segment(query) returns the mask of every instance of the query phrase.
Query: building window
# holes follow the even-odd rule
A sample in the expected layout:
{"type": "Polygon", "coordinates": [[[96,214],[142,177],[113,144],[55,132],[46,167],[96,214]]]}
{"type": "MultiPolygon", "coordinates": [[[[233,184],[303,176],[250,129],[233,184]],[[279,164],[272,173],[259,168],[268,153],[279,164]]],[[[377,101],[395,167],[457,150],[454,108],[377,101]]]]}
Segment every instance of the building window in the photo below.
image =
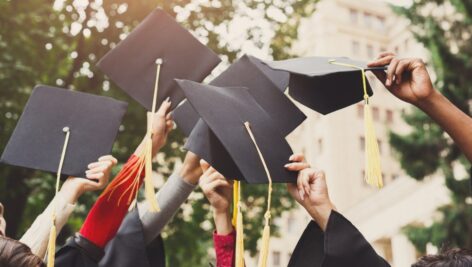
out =
{"type": "Polygon", "coordinates": [[[293,233],[293,232],[295,228],[296,220],[292,214],[291,213],[287,219],[287,232],[292,233],[293,233]]]}
{"type": "Polygon", "coordinates": [[[318,152],[320,155],[323,151],[323,141],[320,137],[320,140],[319,138],[317,142],[318,144],[318,152]]]}
{"type": "Polygon", "coordinates": [[[361,151],[364,151],[365,149],[365,136],[364,138],[363,136],[359,138],[359,146],[361,151]]]}
{"type": "Polygon", "coordinates": [[[385,18],[380,16],[378,17],[377,18],[377,28],[380,30],[385,30],[386,26],[385,18]]]}
{"type": "Polygon", "coordinates": [[[374,49],[372,45],[367,45],[367,55],[369,59],[373,59],[374,57],[374,49]]]}
{"type": "Polygon", "coordinates": [[[382,141],[380,140],[378,140],[379,153],[382,154],[382,141]]]}
{"type": "Polygon", "coordinates": [[[350,16],[350,21],[351,23],[356,24],[358,23],[359,13],[357,10],[351,9],[349,10],[350,16]]]}
{"type": "Polygon", "coordinates": [[[394,118],[394,114],[392,110],[386,110],[386,122],[389,124],[393,123],[394,118]]]}
{"type": "Polygon", "coordinates": [[[351,45],[352,47],[352,51],[353,55],[359,55],[360,53],[360,45],[358,41],[352,41],[351,45]]]}
{"type": "Polygon", "coordinates": [[[379,121],[380,117],[380,111],[378,107],[374,107],[372,108],[373,120],[375,121],[379,121]]]}
{"type": "Polygon", "coordinates": [[[373,17],[372,15],[368,13],[364,13],[364,23],[366,27],[371,28],[372,28],[373,24],[373,22],[372,24],[373,17]]]}
{"type": "Polygon", "coordinates": [[[279,266],[281,265],[280,252],[276,251],[273,251],[273,266],[279,266]]]}

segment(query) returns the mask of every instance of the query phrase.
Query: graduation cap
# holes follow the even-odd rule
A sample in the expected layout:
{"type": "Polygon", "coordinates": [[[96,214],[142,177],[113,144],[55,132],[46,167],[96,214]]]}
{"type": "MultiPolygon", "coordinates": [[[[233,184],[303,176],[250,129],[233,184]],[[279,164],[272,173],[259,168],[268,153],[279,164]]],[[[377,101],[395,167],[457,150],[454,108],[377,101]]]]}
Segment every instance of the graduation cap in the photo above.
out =
{"type": "Polygon", "coordinates": [[[188,31],[162,10],[158,8],[151,13],[123,40],[103,57],[98,63],[98,67],[123,90],[149,111],[153,111],[153,106],[159,106],[168,96],[173,104],[173,108],[184,99],[184,95],[178,88],[174,78],[191,80],[200,82],[218,65],[221,60],[215,53],[200,42],[188,31]]]}
{"type": "MultiPolygon", "coordinates": [[[[1,157],[1,161],[8,164],[56,173],[56,195],[58,192],[61,175],[83,177],[89,163],[95,161],[101,156],[110,153],[124,114],[127,108],[127,104],[107,97],[93,95],[49,86],[40,85],[35,87],[28,101],[13,133],[1,157]]],[[[53,208],[51,233],[49,242],[48,265],[53,267],[56,235],[55,220],[55,210],[53,208]]]]}
{"type": "Polygon", "coordinates": [[[359,61],[355,61],[345,57],[308,57],[304,58],[297,58],[280,61],[265,62],[267,65],[276,70],[288,71],[290,74],[289,89],[289,93],[295,100],[312,109],[325,115],[364,100],[365,131],[366,147],[366,182],[379,188],[383,186],[381,166],[380,165],[380,155],[369,103],[369,98],[373,93],[371,88],[365,76],[365,71],[378,70],[385,70],[385,67],[368,68],[366,64],[359,61]]]}
{"type": "MultiPolygon", "coordinates": [[[[272,182],[296,182],[296,173],[287,171],[284,166],[293,152],[282,134],[278,129],[273,120],[258,103],[248,89],[243,87],[218,87],[210,85],[206,85],[184,80],[177,81],[184,92],[189,102],[219,140],[232,158],[247,182],[252,184],[263,183],[269,184],[268,208],[265,217],[266,221],[263,236],[263,249],[261,249],[261,256],[262,262],[267,262],[267,253],[270,230],[269,226],[272,182]]],[[[190,143],[194,142],[193,138],[189,138],[190,143]]],[[[226,170],[219,170],[224,174],[226,170]]],[[[198,150],[193,152],[199,155],[198,150]]]]}
{"type": "MultiPolygon", "coordinates": [[[[244,55],[211,82],[210,85],[221,87],[247,87],[256,100],[275,122],[278,129],[285,137],[304,121],[306,117],[283,93],[287,86],[289,75],[287,72],[273,70],[266,65],[262,63],[262,61],[255,57],[244,55]]],[[[186,100],[173,111],[173,118],[186,136],[188,136],[200,117],[186,100]]]]}
{"type": "Polygon", "coordinates": [[[122,41],[99,61],[98,67],[123,90],[142,105],[149,111],[147,115],[148,123],[144,153],[139,156],[139,163],[135,166],[139,168],[145,165],[145,195],[150,204],[150,211],[158,211],[159,207],[154,196],[154,188],[152,182],[152,172],[151,168],[152,160],[152,116],[156,112],[156,108],[162,104],[164,100],[170,98],[173,108],[184,99],[184,94],[178,87],[174,80],[176,78],[201,81],[219,64],[220,58],[212,51],[201,43],[190,33],[162,10],[158,8],[149,15],[122,41]]]}

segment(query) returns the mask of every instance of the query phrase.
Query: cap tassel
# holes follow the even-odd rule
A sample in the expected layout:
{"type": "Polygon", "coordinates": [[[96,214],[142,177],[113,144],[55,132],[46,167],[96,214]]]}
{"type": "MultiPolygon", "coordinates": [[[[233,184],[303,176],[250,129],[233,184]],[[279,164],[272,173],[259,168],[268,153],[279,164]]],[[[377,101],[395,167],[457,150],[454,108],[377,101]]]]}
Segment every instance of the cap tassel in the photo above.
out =
{"type": "Polygon", "coordinates": [[[365,69],[361,67],[349,64],[337,62],[334,59],[329,61],[330,63],[342,66],[349,67],[361,70],[362,79],[364,96],[365,103],[364,106],[364,120],[365,142],[365,166],[366,174],[365,179],[367,184],[381,188],[383,187],[382,172],[379,147],[378,141],[375,130],[371,108],[369,101],[369,96],[367,92],[367,84],[365,72],[365,69]]]}
{"type": "Polygon", "coordinates": [[[144,178],[145,196],[146,201],[149,203],[149,211],[154,212],[159,212],[160,208],[155,195],[155,189],[152,180],[152,139],[153,119],[156,109],[160,71],[163,60],[159,58],[155,62],[157,66],[156,71],[156,75],[151,112],[147,112],[147,129],[144,141],[144,146],[140,154],[137,161],[134,165],[121,181],[113,180],[102,194],[102,196],[109,193],[109,200],[115,189],[129,179],[134,179],[132,186],[123,192],[119,199],[118,206],[123,196],[126,195],[129,190],[134,190],[131,192],[136,192],[135,194],[131,194],[128,203],[132,203],[129,208],[131,210],[136,206],[139,186],[140,175],[144,169],[145,174],[144,178]]]}
{"type": "Polygon", "coordinates": [[[241,194],[241,181],[235,181],[233,191],[234,206],[233,211],[233,223],[236,227],[236,239],[235,262],[235,267],[244,267],[244,239],[243,218],[241,208],[240,196],[241,194]]]}
{"type": "Polygon", "coordinates": [[[56,197],[59,191],[60,179],[63,165],[68,145],[70,135],[70,131],[69,127],[63,127],[63,131],[65,134],[65,138],[60,158],[58,169],[56,175],[55,196],[53,200],[53,208],[51,218],[51,225],[49,239],[48,243],[47,260],[47,267],[54,267],[55,261],[56,242],[57,232],[55,222],[56,224],[56,212],[57,208],[56,197]]]}
{"type": "Polygon", "coordinates": [[[266,162],[260,149],[256,141],[249,122],[245,122],[244,124],[255,147],[257,151],[267,176],[268,180],[268,188],[267,209],[265,215],[264,214],[265,222],[264,229],[263,229],[261,245],[258,267],[266,267],[267,265],[268,255],[269,251],[270,231],[271,207],[272,185],[272,179],[268,168],[266,162]]]}
{"type": "Polygon", "coordinates": [[[381,165],[380,155],[379,148],[374,125],[373,124],[373,118],[371,108],[368,102],[368,96],[366,102],[364,106],[364,116],[365,138],[365,155],[366,161],[365,163],[366,175],[365,179],[368,184],[379,188],[383,188],[383,183],[381,165]]]}

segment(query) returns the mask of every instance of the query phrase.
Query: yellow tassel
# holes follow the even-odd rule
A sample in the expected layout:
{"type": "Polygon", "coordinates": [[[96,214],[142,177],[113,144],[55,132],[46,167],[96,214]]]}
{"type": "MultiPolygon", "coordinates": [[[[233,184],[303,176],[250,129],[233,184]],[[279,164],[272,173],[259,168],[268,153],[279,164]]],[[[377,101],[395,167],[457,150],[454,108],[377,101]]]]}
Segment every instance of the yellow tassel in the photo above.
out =
{"type": "Polygon", "coordinates": [[[368,102],[367,98],[364,107],[364,115],[365,137],[365,163],[366,175],[365,179],[368,184],[379,188],[383,187],[382,173],[380,155],[379,148],[374,125],[373,124],[373,118],[371,108],[368,102]]]}
{"type": "Polygon", "coordinates": [[[380,155],[379,147],[378,142],[376,135],[371,108],[369,104],[369,96],[367,92],[367,84],[365,72],[365,68],[357,66],[340,62],[338,62],[334,59],[329,61],[332,64],[353,68],[361,70],[363,88],[365,104],[364,107],[364,114],[365,148],[365,179],[367,184],[381,188],[383,187],[382,173],[380,155]]]}
{"type": "Polygon", "coordinates": [[[233,209],[232,224],[235,228],[236,227],[238,211],[239,209],[238,202],[239,204],[239,193],[240,187],[239,189],[240,183],[239,181],[235,181],[233,185],[233,209]]]}
{"type": "Polygon", "coordinates": [[[245,122],[244,124],[253,143],[257,151],[265,172],[268,179],[268,190],[267,207],[266,212],[264,216],[265,220],[265,224],[262,236],[261,246],[258,267],[266,267],[267,263],[269,250],[270,232],[271,205],[272,191],[272,178],[262,153],[257,143],[249,122],[245,122]]]}
{"type": "MultiPolygon", "coordinates": [[[[234,211],[235,209],[236,211],[236,238],[235,263],[235,267],[244,267],[244,237],[243,218],[241,210],[240,201],[241,186],[240,181],[235,181],[234,188],[238,188],[235,190],[237,194],[234,211]]],[[[233,215],[233,221],[234,219],[234,213],[233,215]]]]}
{"type": "Polygon", "coordinates": [[[161,211],[156,198],[154,186],[152,180],[152,127],[153,113],[149,112],[147,113],[148,127],[148,133],[146,136],[145,148],[144,149],[145,153],[144,158],[145,156],[145,177],[144,181],[145,185],[145,197],[149,205],[149,210],[152,212],[156,212],[161,211]]]}
{"type": "Polygon", "coordinates": [[[265,215],[266,220],[262,236],[260,254],[259,258],[258,267],[265,267],[267,266],[269,250],[270,232],[270,222],[269,224],[270,218],[270,213],[268,210],[265,215]]]}
{"type": "Polygon", "coordinates": [[[54,267],[55,260],[56,242],[56,227],[54,224],[51,226],[49,239],[48,246],[47,267],[54,267]]]}

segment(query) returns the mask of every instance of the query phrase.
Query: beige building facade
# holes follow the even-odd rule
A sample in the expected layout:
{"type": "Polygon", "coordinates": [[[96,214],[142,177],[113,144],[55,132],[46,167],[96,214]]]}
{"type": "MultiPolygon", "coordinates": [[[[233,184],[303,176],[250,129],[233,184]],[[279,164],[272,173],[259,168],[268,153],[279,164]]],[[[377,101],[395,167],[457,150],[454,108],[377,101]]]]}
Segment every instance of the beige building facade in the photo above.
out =
{"type": "MultiPolygon", "coordinates": [[[[409,266],[419,256],[412,245],[402,233],[402,228],[411,223],[430,223],[437,207],[449,202],[448,194],[440,177],[431,177],[420,183],[406,176],[399,164],[394,151],[389,144],[388,135],[390,131],[407,132],[408,128],[402,120],[401,114],[410,107],[394,97],[374,77],[369,77],[374,90],[374,95],[371,99],[374,120],[380,147],[385,187],[381,190],[368,186],[364,181],[364,141],[363,108],[362,102],[337,112],[324,116],[300,105],[308,119],[288,137],[289,142],[296,153],[303,153],[312,166],[325,171],[331,196],[339,211],[355,224],[379,253],[395,267],[409,266]]],[[[292,47],[299,56],[343,56],[366,61],[375,58],[381,51],[395,51],[400,57],[419,57],[427,60],[427,54],[422,46],[416,43],[408,29],[408,23],[394,14],[385,2],[370,0],[321,0],[315,14],[302,23],[299,30],[299,41],[292,47]]],[[[271,239],[270,267],[287,266],[292,252],[310,217],[302,208],[287,213],[273,222],[280,227],[281,237],[271,239]]],[[[256,266],[256,259],[250,259],[247,266],[256,266]]]]}

